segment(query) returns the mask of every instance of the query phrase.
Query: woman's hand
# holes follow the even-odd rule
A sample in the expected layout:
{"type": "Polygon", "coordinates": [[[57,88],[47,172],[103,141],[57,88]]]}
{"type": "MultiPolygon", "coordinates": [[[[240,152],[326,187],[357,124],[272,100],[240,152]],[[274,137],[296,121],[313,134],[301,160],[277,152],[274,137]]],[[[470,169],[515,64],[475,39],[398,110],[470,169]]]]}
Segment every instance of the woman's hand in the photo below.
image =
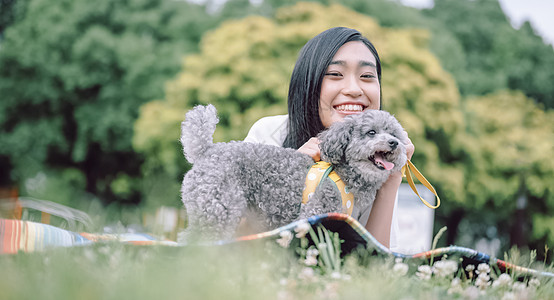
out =
{"type": "Polygon", "coordinates": [[[298,151],[307,155],[311,156],[314,161],[320,161],[320,150],[319,145],[320,141],[315,137],[312,137],[302,146],[296,151],[298,151]]]}
{"type": "Polygon", "coordinates": [[[401,141],[405,144],[407,156],[407,157],[409,161],[412,157],[415,151],[415,147],[412,143],[409,137],[408,138],[408,133],[405,131],[403,132],[404,136],[403,141],[401,141]]]}

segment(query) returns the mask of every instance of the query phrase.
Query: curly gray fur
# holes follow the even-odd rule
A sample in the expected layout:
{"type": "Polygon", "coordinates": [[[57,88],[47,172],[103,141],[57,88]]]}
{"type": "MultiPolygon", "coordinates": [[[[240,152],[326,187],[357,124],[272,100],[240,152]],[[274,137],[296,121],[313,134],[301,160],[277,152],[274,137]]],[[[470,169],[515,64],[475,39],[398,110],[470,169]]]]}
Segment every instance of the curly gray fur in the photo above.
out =
{"type": "MultiPolygon", "coordinates": [[[[329,212],[342,212],[341,195],[330,180],[323,181],[307,204],[301,204],[306,175],[313,162],[312,158],[295,150],[266,145],[235,141],[227,143],[213,143],[213,134],[218,121],[215,108],[210,105],[196,107],[188,113],[182,125],[181,141],[187,160],[195,165],[185,175],[181,189],[182,199],[189,217],[189,225],[186,236],[197,234],[196,238],[209,239],[232,238],[241,219],[250,210],[262,220],[265,229],[272,229],[289,223],[298,219],[329,212]]],[[[319,135],[322,159],[331,163],[355,197],[355,205],[365,209],[372,205],[377,191],[392,172],[398,171],[406,162],[406,149],[402,140],[403,130],[398,121],[387,112],[370,110],[363,113],[347,117],[341,122],[337,122],[319,135]],[[376,153],[386,153],[381,156],[395,165],[391,170],[385,170],[377,164],[373,158],[376,153]]]]}
{"type": "Polygon", "coordinates": [[[193,163],[207,151],[213,144],[213,135],[215,131],[217,123],[219,122],[217,115],[216,109],[212,104],[207,106],[198,106],[186,114],[186,121],[181,123],[181,132],[190,134],[182,134],[180,140],[183,147],[183,151],[186,158],[190,163],[193,163]]]}

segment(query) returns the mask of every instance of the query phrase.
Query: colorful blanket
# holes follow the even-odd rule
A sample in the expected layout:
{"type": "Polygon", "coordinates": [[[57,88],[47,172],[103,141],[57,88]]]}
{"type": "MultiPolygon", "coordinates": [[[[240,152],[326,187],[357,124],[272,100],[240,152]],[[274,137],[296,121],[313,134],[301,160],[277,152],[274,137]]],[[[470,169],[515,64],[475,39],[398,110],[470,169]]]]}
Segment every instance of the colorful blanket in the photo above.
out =
{"type": "MultiPolygon", "coordinates": [[[[328,230],[339,233],[340,239],[345,241],[341,245],[343,253],[349,253],[359,247],[363,247],[374,250],[378,255],[388,255],[405,259],[424,259],[439,258],[444,255],[453,256],[459,256],[473,263],[495,263],[501,271],[512,270],[525,274],[554,278],[554,273],[545,272],[514,265],[469,248],[454,246],[439,248],[417,254],[409,255],[393,252],[381,244],[359,223],[347,214],[330,213],[311,217],[306,220],[297,221],[273,230],[257,234],[239,237],[234,239],[212,242],[205,245],[224,245],[263,239],[274,239],[279,238],[281,233],[285,231],[293,232],[301,223],[308,222],[312,227],[321,224],[328,230]]],[[[26,221],[6,219],[0,219],[0,254],[14,254],[21,251],[26,252],[40,251],[56,247],[66,247],[87,245],[100,242],[119,242],[136,245],[187,246],[171,241],[161,240],[147,234],[139,233],[107,234],[75,233],[49,225],[26,221]]]]}
{"type": "Polygon", "coordinates": [[[86,245],[96,242],[116,241],[134,244],[151,244],[178,245],[174,242],[158,240],[147,234],[138,233],[104,234],[78,233],[62,229],[49,225],[27,221],[8,219],[0,219],[0,254],[14,254],[21,251],[26,252],[30,252],[41,251],[56,247],[66,247],[86,245]]]}

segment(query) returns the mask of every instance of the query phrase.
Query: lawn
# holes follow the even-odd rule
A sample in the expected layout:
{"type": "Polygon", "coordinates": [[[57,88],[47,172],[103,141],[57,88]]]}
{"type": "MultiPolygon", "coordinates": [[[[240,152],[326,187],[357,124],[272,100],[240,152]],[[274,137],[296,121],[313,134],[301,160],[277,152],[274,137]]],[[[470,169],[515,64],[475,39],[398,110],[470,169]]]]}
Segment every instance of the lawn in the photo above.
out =
{"type": "MultiPolygon", "coordinates": [[[[554,295],[554,283],[552,278],[526,276],[515,273],[502,274],[494,264],[462,264],[462,257],[435,257],[432,261],[425,259],[401,259],[379,254],[372,250],[359,250],[341,258],[338,236],[321,228],[307,233],[305,228],[283,234],[278,238],[250,241],[221,246],[139,246],[113,242],[66,248],[56,248],[40,252],[0,256],[0,299],[457,299],[552,299],[554,295]],[[307,237],[316,242],[309,243],[307,237]]],[[[508,261],[524,266],[553,272],[553,268],[535,260],[534,250],[524,256],[514,249],[507,255],[508,261]]]]}

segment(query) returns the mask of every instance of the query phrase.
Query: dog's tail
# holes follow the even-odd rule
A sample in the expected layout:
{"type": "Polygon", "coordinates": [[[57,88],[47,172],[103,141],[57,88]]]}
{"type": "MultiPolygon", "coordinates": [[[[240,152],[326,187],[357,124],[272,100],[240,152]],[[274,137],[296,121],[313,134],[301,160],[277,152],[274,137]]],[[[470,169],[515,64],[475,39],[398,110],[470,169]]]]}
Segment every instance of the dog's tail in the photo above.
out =
{"type": "Polygon", "coordinates": [[[186,158],[190,163],[194,163],[199,158],[213,145],[213,135],[216,129],[216,125],[219,121],[216,109],[212,104],[205,106],[196,106],[186,114],[185,119],[181,124],[181,136],[180,141],[183,147],[183,151],[186,158]]]}

